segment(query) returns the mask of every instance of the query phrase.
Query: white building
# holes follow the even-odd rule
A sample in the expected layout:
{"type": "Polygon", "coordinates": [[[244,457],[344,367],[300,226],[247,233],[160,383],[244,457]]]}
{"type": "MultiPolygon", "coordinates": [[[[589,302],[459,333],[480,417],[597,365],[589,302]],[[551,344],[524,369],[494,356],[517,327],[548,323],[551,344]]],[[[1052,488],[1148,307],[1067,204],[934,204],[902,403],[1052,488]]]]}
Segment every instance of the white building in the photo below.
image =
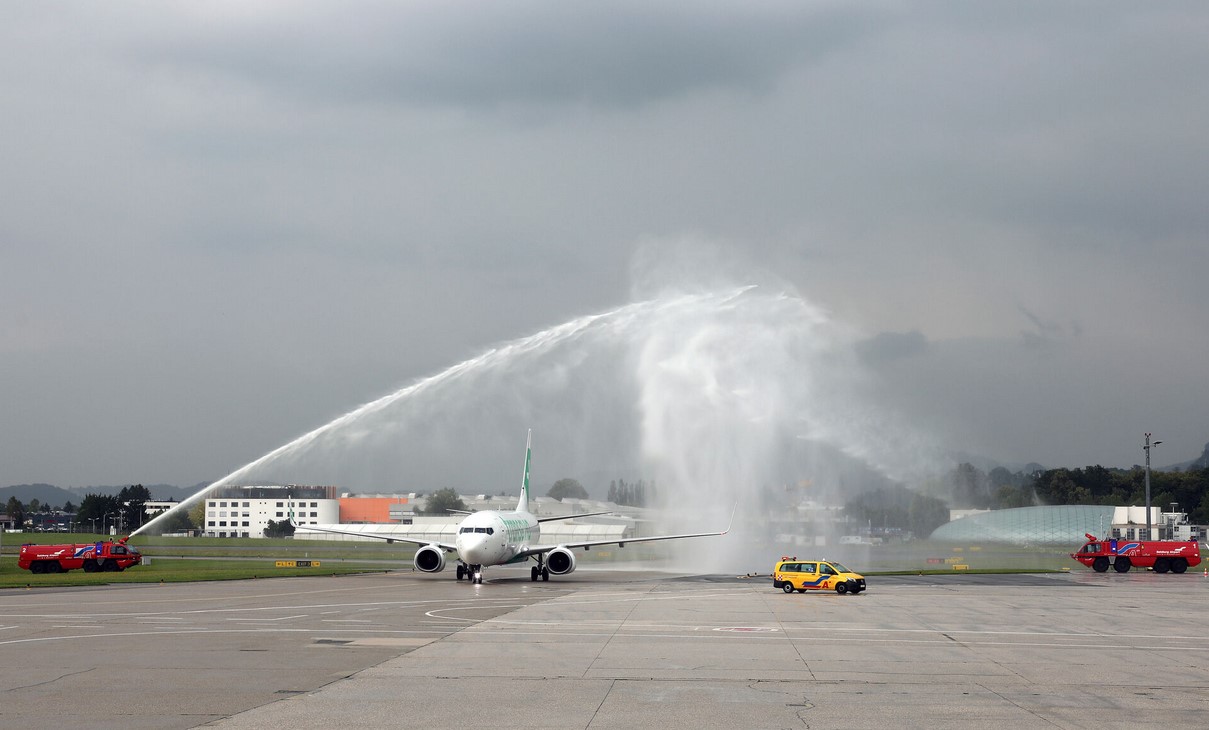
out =
{"type": "Polygon", "coordinates": [[[144,515],[149,519],[162,513],[179,505],[179,502],[172,500],[150,500],[143,503],[144,515]]]}
{"type": "Polygon", "coordinates": [[[296,525],[339,523],[339,503],[335,487],[290,486],[247,486],[222,488],[206,500],[206,515],[203,535],[209,537],[263,537],[265,529],[270,521],[279,522],[292,519],[296,525]]]}

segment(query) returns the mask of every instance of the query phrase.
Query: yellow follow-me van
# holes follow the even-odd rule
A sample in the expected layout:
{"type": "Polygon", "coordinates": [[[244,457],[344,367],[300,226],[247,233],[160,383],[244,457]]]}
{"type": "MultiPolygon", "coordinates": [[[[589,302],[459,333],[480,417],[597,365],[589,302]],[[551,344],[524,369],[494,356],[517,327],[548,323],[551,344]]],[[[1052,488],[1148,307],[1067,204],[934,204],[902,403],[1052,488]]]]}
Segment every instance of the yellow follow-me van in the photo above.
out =
{"type": "Polygon", "coordinates": [[[791,593],[796,590],[802,594],[807,590],[834,590],[839,594],[849,593],[856,594],[866,589],[865,578],[835,561],[823,560],[800,560],[795,557],[784,556],[775,565],[773,573],[773,587],[782,589],[786,593],[791,593]]]}

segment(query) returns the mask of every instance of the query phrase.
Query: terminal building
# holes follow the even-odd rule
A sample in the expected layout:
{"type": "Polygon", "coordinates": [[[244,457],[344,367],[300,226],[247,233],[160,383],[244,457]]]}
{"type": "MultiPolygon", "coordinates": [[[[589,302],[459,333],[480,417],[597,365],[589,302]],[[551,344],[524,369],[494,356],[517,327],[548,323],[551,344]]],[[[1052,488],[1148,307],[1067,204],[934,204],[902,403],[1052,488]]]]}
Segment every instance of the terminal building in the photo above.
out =
{"type": "Polygon", "coordinates": [[[932,541],[970,543],[995,543],[1017,545],[1068,545],[1083,542],[1085,534],[1128,540],[1205,540],[1206,526],[1191,525],[1185,513],[1179,512],[1176,504],[1167,511],[1151,506],[1150,535],[1146,534],[1146,508],[1137,506],[1061,505],[1028,507],[985,511],[958,518],[937,528],[930,537],[932,541]]]}

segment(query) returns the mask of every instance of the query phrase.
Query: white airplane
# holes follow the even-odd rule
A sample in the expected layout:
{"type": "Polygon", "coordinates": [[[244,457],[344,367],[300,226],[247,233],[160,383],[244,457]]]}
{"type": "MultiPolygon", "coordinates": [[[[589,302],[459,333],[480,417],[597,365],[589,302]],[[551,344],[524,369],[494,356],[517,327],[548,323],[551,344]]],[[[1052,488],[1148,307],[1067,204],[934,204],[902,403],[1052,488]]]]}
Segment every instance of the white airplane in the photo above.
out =
{"type": "Polygon", "coordinates": [[[516,509],[511,511],[486,510],[470,513],[459,523],[454,543],[305,526],[304,530],[396,541],[420,545],[413,559],[414,567],[422,572],[435,573],[444,570],[446,552],[456,552],[458,561],[457,580],[466,578],[473,583],[482,584],[484,567],[518,563],[532,559],[537,563],[531,569],[531,581],[548,581],[550,575],[568,575],[577,568],[573,550],[615,544],[621,547],[631,543],[725,535],[731,528],[717,532],[656,536],[635,538],[540,544],[540,523],[609,513],[597,512],[542,518],[538,518],[529,511],[529,490],[531,443],[531,429],[527,438],[526,453],[520,495],[516,509]]]}

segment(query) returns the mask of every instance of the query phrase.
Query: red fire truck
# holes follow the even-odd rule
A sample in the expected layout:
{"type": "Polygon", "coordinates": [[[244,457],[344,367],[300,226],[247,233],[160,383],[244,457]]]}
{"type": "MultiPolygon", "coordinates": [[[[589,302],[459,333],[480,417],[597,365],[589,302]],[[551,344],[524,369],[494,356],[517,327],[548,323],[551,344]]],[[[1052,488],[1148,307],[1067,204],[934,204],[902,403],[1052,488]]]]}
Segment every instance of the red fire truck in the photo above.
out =
{"type": "Polygon", "coordinates": [[[141,562],[141,555],[136,548],[127,544],[128,536],[116,542],[111,541],[82,544],[37,545],[31,544],[22,545],[18,559],[18,568],[27,569],[36,574],[51,573],[62,573],[81,568],[86,572],[122,571],[141,562]]]}
{"type": "Polygon", "coordinates": [[[1201,561],[1199,546],[1196,540],[1182,541],[1137,541],[1112,538],[1102,540],[1085,532],[1088,542],[1076,553],[1072,553],[1071,557],[1098,572],[1106,572],[1110,566],[1118,573],[1128,572],[1133,567],[1152,568],[1155,573],[1184,573],[1188,568],[1197,566],[1201,561]]]}

